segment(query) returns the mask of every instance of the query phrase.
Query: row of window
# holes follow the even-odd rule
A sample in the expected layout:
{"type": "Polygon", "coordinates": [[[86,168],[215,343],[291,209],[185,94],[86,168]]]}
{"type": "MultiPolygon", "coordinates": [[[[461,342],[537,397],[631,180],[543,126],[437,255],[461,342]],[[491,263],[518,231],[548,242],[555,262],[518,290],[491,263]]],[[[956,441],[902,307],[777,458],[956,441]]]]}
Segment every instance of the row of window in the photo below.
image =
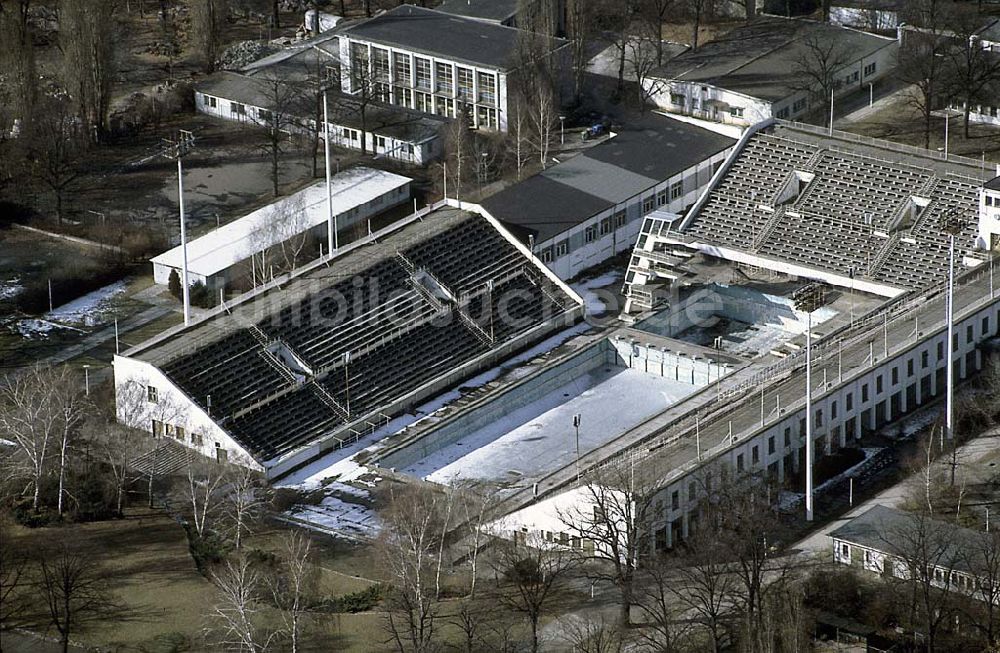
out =
{"type": "MultiPolygon", "coordinates": [[[[597,224],[586,226],[584,234],[585,243],[595,242],[599,237],[610,233],[614,230],[622,227],[627,223],[626,210],[620,210],[612,216],[604,218],[597,224]]],[[[569,254],[570,250],[569,239],[567,238],[558,242],[553,246],[542,249],[538,255],[543,263],[550,263],[557,259],[569,254]]]]}
{"type": "Polygon", "coordinates": [[[183,444],[190,435],[190,445],[198,447],[203,446],[203,437],[200,433],[192,431],[189,434],[184,427],[153,419],[152,422],[152,430],[154,437],[167,437],[174,438],[183,444]]]}
{"type": "Polygon", "coordinates": [[[985,205],[991,207],[1000,207],[1000,197],[995,197],[986,193],[985,198],[985,205]]]}

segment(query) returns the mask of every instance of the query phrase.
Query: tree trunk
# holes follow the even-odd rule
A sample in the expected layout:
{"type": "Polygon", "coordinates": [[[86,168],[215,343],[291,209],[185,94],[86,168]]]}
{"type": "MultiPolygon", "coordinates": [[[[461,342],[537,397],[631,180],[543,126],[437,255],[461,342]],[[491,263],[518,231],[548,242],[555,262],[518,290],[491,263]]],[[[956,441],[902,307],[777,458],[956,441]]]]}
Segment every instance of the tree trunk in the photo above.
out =
{"type": "Polygon", "coordinates": [[[531,649],[531,653],[538,653],[539,649],[538,628],[539,616],[535,614],[530,615],[531,632],[532,636],[531,649]]]}
{"type": "Polygon", "coordinates": [[[272,22],[274,28],[280,28],[279,0],[273,0],[272,5],[272,22]]]}
{"type": "Polygon", "coordinates": [[[963,105],[964,137],[968,140],[970,137],[970,113],[971,111],[969,102],[964,102],[963,105]]]}

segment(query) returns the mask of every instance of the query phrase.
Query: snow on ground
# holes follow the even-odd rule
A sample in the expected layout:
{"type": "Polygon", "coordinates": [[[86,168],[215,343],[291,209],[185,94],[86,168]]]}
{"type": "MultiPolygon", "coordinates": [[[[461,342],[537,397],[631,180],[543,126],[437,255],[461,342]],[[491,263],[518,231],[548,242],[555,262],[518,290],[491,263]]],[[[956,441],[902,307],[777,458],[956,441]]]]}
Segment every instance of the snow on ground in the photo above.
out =
{"type": "Polygon", "coordinates": [[[379,518],[369,506],[351,501],[345,500],[337,496],[326,496],[319,505],[297,505],[284,514],[289,520],[308,528],[349,540],[367,540],[376,536],[381,528],[379,518]]]}
{"type": "Polygon", "coordinates": [[[47,313],[40,318],[31,318],[19,320],[16,325],[17,329],[25,338],[42,337],[55,329],[68,328],[78,330],[79,326],[89,327],[99,325],[107,321],[107,315],[115,298],[126,290],[126,282],[119,281],[82,296],[47,313]]]}
{"type": "Polygon", "coordinates": [[[593,278],[587,279],[570,285],[573,290],[582,297],[585,303],[587,315],[600,315],[606,312],[607,306],[602,297],[608,293],[594,291],[620,283],[623,277],[619,271],[612,271],[593,278]]]}
{"type": "MultiPolygon", "coordinates": [[[[828,488],[856,474],[859,469],[867,463],[870,458],[882,450],[882,448],[862,448],[864,455],[864,459],[846,470],[822,483],[814,488],[814,493],[824,491],[828,488]]],[[[783,489],[780,494],[778,504],[779,510],[786,510],[794,507],[803,501],[805,497],[804,493],[792,492],[783,489]]]]}
{"type": "Polygon", "coordinates": [[[696,386],[619,367],[611,367],[592,371],[536,401],[510,413],[506,418],[468,435],[459,442],[425,458],[404,471],[437,482],[447,484],[466,479],[487,479],[497,481],[515,481],[524,477],[536,477],[548,470],[571,464],[577,454],[573,416],[581,414],[580,455],[604,445],[618,435],[697,390],[696,386]],[[629,411],[618,410],[623,397],[629,397],[629,411]]]}
{"type": "Polygon", "coordinates": [[[0,280],[0,301],[11,299],[23,292],[24,287],[20,282],[20,278],[14,278],[7,280],[0,280]]]}

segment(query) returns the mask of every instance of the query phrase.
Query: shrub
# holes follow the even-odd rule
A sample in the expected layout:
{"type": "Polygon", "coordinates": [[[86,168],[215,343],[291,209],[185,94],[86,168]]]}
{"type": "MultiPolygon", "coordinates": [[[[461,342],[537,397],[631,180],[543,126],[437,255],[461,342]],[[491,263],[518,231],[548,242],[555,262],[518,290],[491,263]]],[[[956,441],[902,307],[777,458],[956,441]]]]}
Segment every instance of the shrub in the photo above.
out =
{"type": "Polygon", "coordinates": [[[209,568],[223,561],[230,548],[223,538],[212,532],[207,532],[204,536],[200,536],[186,523],[185,526],[189,540],[189,548],[199,570],[203,575],[207,575],[209,568]]]}
{"type": "Polygon", "coordinates": [[[374,584],[364,589],[337,597],[327,598],[321,602],[320,609],[331,613],[356,613],[368,611],[377,606],[384,596],[384,587],[379,584],[374,584]]]}
{"type": "Polygon", "coordinates": [[[177,299],[180,300],[182,295],[182,288],[179,275],[176,269],[172,269],[168,279],[168,289],[170,294],[177,299]]]}
{"type": "Polygon", "coordinates": [[[189,298],[192,305],[204,308],[209,308],[214,305],[211,291],[201,281],[197,281],[190,286],[189,294],[189,298]]]}
{"type": "Polygon", "coordinates": [[[16,522],[28,528],[35,528],[47,526],[60,521],[58,513],[42,505],[37,512],[32,508],[32,502],[31,498],[24,498],[13,505],[13,515],[16,522]]]}

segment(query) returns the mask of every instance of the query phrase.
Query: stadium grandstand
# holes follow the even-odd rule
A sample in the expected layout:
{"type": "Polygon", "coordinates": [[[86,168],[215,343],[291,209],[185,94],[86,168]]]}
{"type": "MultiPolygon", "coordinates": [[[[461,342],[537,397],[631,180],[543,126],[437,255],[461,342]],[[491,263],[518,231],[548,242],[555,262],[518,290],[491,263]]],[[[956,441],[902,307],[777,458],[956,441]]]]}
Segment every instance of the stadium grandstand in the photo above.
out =
{"type": "Polygon", "coordinates": [[[957,229],[955,244],[960,261],[971,266],[986,259],[975,249],[981,189],[993,172],[974,161],[918,149],[794,123],[769,120],[749,130],[701,198],[682,220],[645,220],[626,279],[629,313],[651,308],[657,291],[682,276],[674,269],[678,251],[695,250],[742,264],[807,277],[888,297],[926,286],[942,278],[948,266],[949,233],[942,227],[946,222],[957,229]]]}
{"type": "Polygon", "coordinates": [[[582,302],[493,219],[440,204],[434,211],[418,213],[313,264],[247,294],[186,327],[179,327],[115,357],[115,377],[121,416],[127,383],[140,387],[151,418],[145,427],[219,459],[239,457],[273,477],[364,436],[423,398],[455,385],[501,356],[522,348],[582,316],[582,302]]]}

